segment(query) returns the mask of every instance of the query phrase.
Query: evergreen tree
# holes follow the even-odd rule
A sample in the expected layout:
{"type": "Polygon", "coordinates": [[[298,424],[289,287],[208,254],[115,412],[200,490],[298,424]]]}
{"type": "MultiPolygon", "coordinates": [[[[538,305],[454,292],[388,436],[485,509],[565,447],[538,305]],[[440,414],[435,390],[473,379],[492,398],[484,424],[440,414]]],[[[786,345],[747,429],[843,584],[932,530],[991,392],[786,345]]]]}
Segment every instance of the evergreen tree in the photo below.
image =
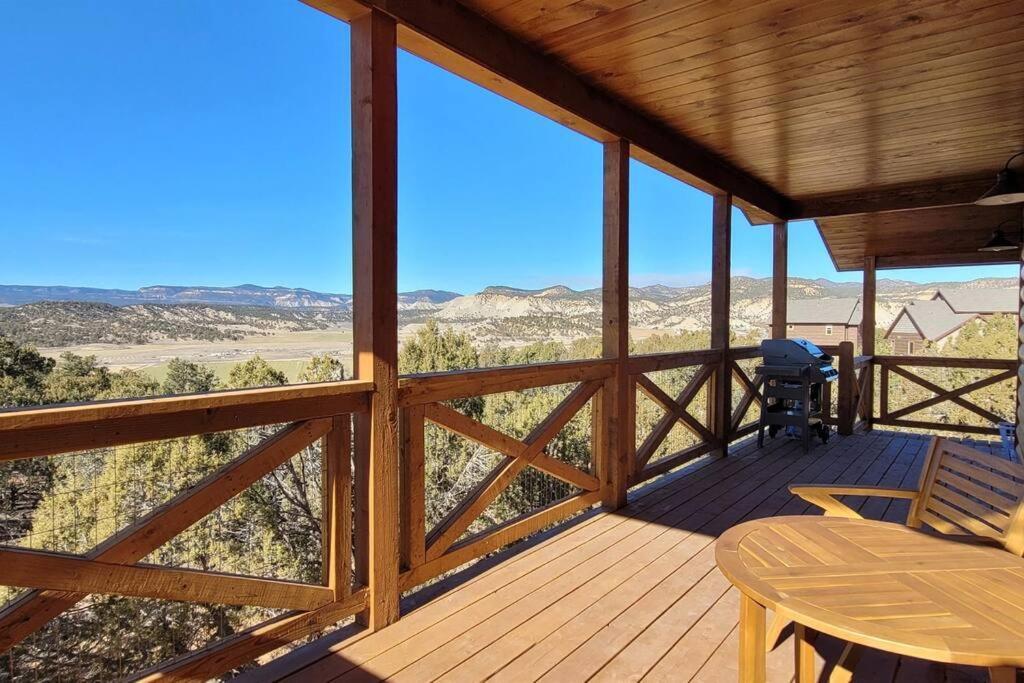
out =
{"type": "Polygon", "coordinates": [[[168,362],[167,373],[161,388],[161,392],[168,395],[199,393],[209,392],[217,388],[218,380],[213,370],[206,366],[175,357],[168,362]]]}

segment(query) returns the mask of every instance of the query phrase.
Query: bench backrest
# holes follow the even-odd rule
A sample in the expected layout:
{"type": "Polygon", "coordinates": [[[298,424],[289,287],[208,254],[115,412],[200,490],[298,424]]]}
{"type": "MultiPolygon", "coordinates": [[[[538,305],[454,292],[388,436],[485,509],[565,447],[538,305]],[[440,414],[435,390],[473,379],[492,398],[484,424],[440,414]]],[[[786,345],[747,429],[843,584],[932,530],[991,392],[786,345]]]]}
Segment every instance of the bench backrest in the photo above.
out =
{"type": "Polygon", "coordinates": [[[931,444],[920,479],[919,495],[912,506],[907,522],[912,527],[924,523],[943,534],[966,534],[986,537],[996,540],[1007,550],[1017,555],[1024,555],[1024,466],[965,446],[953,441],[936,437],[931,444]]]}

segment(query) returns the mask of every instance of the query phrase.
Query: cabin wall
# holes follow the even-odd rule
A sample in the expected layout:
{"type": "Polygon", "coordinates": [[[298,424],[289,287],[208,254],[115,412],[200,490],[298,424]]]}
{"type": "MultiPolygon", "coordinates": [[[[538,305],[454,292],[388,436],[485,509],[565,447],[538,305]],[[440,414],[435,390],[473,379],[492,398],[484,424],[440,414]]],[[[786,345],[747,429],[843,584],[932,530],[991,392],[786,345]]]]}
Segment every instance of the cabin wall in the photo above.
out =
{"type": "Polygon", "coordinates": [[[924,349],[924,340],[921,335],[915,332],[894,332],[887,337],[892,343],[894,355],[913,355],[918,354],[924,349]],[[913,343],[913,348],[910,347],[913,343]]]}
{"type": "Polygon", "coordinates": [[[789,323],[787,327],[786,338],[804,338],[817,345],[835,345],[844,341],[851,341],[860,346],[859,326],[840,324],[825,325],[827,324],[789,323]],[[827,334],[827,327],[832,327],[832,335],[827,334]]]}

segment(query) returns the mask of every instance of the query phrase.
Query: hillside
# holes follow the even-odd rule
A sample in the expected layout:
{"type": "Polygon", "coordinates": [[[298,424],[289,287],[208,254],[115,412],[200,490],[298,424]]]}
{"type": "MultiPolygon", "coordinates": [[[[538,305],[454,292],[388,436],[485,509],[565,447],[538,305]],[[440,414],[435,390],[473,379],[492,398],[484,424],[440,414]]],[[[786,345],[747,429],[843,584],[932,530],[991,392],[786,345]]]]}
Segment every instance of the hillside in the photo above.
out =
{"type": "MultiPolygon", "coordinates": [[[[50,348],[88,344],[140,345],[163,342],[240,340],[252,336],[341,328],[351,324],[351,296],[277,287],[267,288],[245,285],[231,288],[176,287],[149,287],[133,291],[54,287],[0,286],[0,333],[17,341],[50,348]]],[[[440,290],[420,290],[400,294],[400,326],[411,329],[431,318],[471,335],[476,341],[512,344],[551,339],[566,340],[599,334],[601,310],[600,289],[575,290],[561,285],[532,290],[493,285],[468,296],[440,290]]],[[[631,288],[630,323],[635,330],[674,331],[706,329],[710,322],[710,284],[681,287],[659,285],[631,288]]],[[[1015,280],[985,279],[962,283],[946,282],[923,284],[881,278],[878,282],[878,324],[888,325],[906,301],[930,297],[939,288],[993,289],[1018,286],[1015,280]]],[[[768,324],[771,312],[771,278],[734,277],[732,281],[732,326],[738,333],[759,332],[768,324]]],[[[794,299],[859,296],[860,284],[794,278],[789,281],[789,294],[794,299]]]]}
{"type": "MultiPolygon", "coordinates": [[[[350,310],[352,295],[323,293],[301,288],[267,287],[247,284],[234,287],[151,286],[133,290],[56,286],[0,285],[0,306],[14,306],[45,301],[69,301],[98,303],[120,306],[143,304],[208,304],[234,306],[259,306],[285,308],[338,308],[350,310]]],[[[457,293],[438,290],[419,290],[399,294],[400,304],[413,306],[420,303],[439,304],[457,297],[457,293]]]]}
{"type": "Polygon", "coordinates": [[[351,322],[351,314],[348,310],[315,308],[303,309],[284,309],[250,306],[168,305],[153,304],[118,306],[102,303],[78,302],[41,302],[0,308],[0,333],[19,343],[45,347],[60,347],[94,343],[139,345],[160,342],[193,340],[204,341],[240,340],[253,335],[271,335],[279,332],[327,329],[351,322]]]}

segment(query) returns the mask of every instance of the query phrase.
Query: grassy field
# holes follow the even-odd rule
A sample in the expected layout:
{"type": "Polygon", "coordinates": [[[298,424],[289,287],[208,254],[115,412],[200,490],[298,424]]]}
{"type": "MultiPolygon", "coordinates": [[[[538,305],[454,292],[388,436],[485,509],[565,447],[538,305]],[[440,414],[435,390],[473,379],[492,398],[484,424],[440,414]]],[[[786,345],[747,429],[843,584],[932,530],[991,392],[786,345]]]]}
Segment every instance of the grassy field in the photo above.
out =
{"type": "MultiPolygon", "coordinates": [[[[268,360],[270,366],[285,373],[289,383],[295,383],[306,364],[305,360],[295,359],[297,360],[268,360]]],[[[213,370],[221,384],[226,384],[231,369],[237,365],[238,361],[224,361],[203,363],[208,367],[213,370]]],[[[167,374],[167,362],[139,369],[141,372],[159,382],[163,382],[167,374]]]]}

